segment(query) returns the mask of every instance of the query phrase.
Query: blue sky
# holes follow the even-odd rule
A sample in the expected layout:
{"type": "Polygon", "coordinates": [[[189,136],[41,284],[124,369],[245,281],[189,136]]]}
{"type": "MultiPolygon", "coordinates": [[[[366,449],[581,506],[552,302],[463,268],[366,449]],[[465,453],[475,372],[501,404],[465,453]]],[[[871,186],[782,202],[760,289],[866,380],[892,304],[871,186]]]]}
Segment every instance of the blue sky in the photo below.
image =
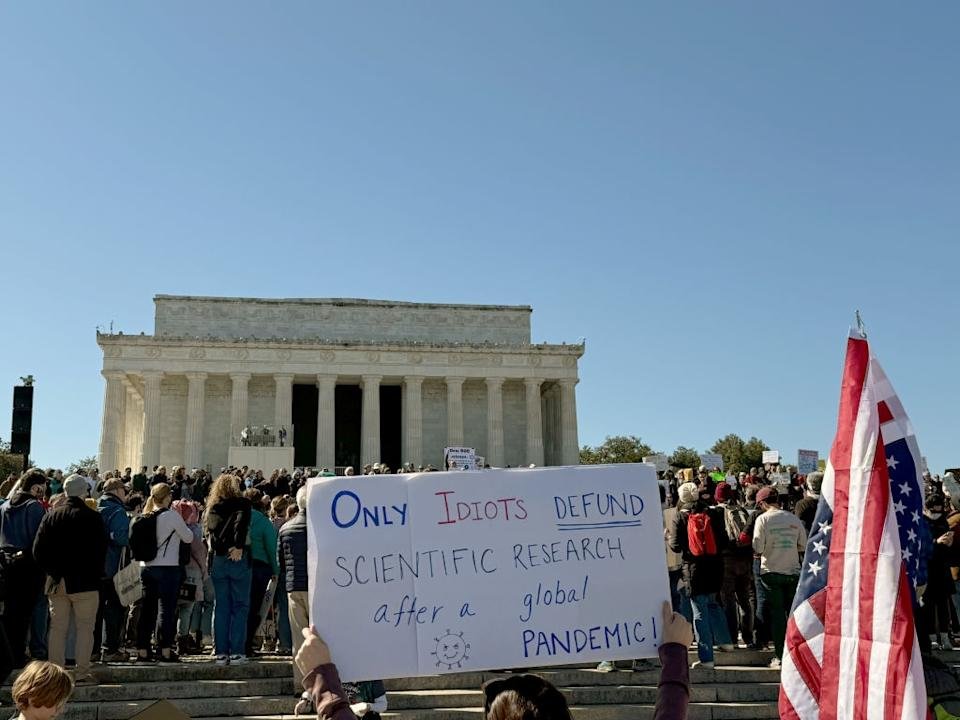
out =
{"type": "Polygon", "coordinates": [[[151,332],[155,293],[279,297],[345,297],[532,305],[535,341],[588,341],[578,391],[581,443],[597,444],[608,434],[635,434],[662,451],[681,444],[703,449],[728,432],[759,436],[791,458],[799,446],[827,453],[835,426],[844,341],[855,308],[863,310],[874,348],[912,418],[933,469],[960,464],[957,441],[960,184],[960,5],[941,1],[910,8],[895,3],[525,3],[103,2],[99,3],[4,3],[0,8],[0,279],[6,298],[0,383],[0,437],[9,437],[11,386],[28,371],[37,377],[33,457],[43,465],[61,465],[97,451],[103,388],[94,326],[151,332]]]}

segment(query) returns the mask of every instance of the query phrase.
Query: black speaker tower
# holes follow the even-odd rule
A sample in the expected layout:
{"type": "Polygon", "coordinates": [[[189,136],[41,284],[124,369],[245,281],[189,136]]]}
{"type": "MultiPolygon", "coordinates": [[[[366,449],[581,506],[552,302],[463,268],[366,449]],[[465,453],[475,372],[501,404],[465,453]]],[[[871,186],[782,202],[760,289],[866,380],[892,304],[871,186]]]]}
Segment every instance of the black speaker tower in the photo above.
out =
{"type": "Polygon", "coordinates": [[[11,453],[16,454],[22,454],[24,461],[24,471],[28,467],[31,444],[32,413],[33,405],[33,386],[14,386],[11,439],[11,453]]]}

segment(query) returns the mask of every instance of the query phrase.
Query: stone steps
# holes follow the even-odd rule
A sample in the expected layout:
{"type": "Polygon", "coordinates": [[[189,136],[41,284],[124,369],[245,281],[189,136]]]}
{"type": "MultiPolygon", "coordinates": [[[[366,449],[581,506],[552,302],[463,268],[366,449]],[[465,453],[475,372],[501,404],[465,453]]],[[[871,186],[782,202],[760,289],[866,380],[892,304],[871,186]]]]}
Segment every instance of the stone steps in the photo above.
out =
{"type": "MultiPolygon", "coordinates": [[[[244,665],[217,666],[208,658],[193,657],[178,665],[119,665],[93,666],[101,685],[78,687],[63,716],[64,720],[126,720],[158,698],[168,699],[196,720],[290,720],[295,702],[289,658],[262,658],[244,665]]],[[[740,650],[716,655],[717,668],[692,671],[690,717],[694,720],[776,719],[779,672],[766,667],[772,653],[740,650]]],[[[652,718],[660,670],[629,672],[629,663],[622,663],[619,672],[600,673],[588,666],[567,666],[533,670],[564,690],[576,720],[612,720],[652,718]]],[[[504,674],[487,671],[386,680],[390,711],[384,716],[396,720],[480,720],[482,701],[481,683],[504,674]]],[[[0,703],[9,704],[10,686],[0,687],[0,703]]]]}

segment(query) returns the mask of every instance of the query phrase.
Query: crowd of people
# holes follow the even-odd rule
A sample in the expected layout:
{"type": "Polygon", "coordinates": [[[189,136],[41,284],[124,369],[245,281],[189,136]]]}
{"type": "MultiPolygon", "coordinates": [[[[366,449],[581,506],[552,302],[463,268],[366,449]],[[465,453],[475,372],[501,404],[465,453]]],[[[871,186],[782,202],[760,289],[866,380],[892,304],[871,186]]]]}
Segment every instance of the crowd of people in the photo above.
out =
{"type": "MultiPolygon", "coordinates": [[[[178,663],[181,655],[206,655],[218,665],[241,664],[260,654],[297,655],[306,638],[308,653],[292,666],[297,712],[340,718],[341,697],[354,714],[373,720],[386,710],[385,689],[379,680],[343,686],[310,649],[317,647],[309,616],[307,559],[306,478],[332,472],[277,469],[268,477],[255,468],[224,468],[215,480],[207,471],[159,467],[119,472],[31,470],[0,483],[0,591],[4,600],[2,623],[14,668],[30,667],[62,691],[62,678],[42,663],[70,669],[70,684],[96,684],[95,663],[178,663]]],[[[800,475],[788,468],[758,467],[733,478],[701,466],[694,475],[663,473],[661,483],[671,604],[664,621],[689,628],[699,656],[692,668],[713,668],[715,652],[774,647],[773,668],[780,667],[787,619],[800,575],[800,564],[819,501],[823,473],[800,475]]],[[[951,476],[926,476],[925,531],[929,533],[928,578],[918,623],[924,649],[953,649],[960,631],[960,544],[953,541],[960,528],[960,487],[951,476]]],[[[661,647],[662,689],[682,695],[685,708],[688,689],[686,651],[661,647]]],[[[676,699],[660,709],[655,717],[676,718],[676,699]]],[[[363,474],[390,473],[386,465],[372,464],[359,470],[363,474]]],[[[514,692],[537,683],[517,680],[514,692]]],[[[521,706],[522,692],[511,700],[515,710],[521,706]]],[[[497,716],[494,703],[488,702],[488,717],[497,716]]],[[[601,663],[600,670],[614,670],[614,663],[601,663]]]]}
{"type": "MultiPolygon", "coordinates": [[[[96,663],[180,663],[180,656],[203,654],[219,665],[243,664],[260,653],[296,656],[306,638],[310,647],[315,639],[309,620],[307,557],[306,478],[332,472],[275,470],[269,477],[253,468],[223,468],[216,480],[205,470],[158,467],[100,473],[95,468],[65,475],[60,470],[31,469],[0,484],[0,592],[3,602],[2,627],[13,668],[23,668],[16,682],[23,687],[23,702],[15,695],[20,720],[56,717],[75,685],[97,684],[96,663]]],[[[352,715],[374,720],[387,708],[383,682],[340,684],[334,673],[309,652],[292,665],[297,713],[333,717],[346,706],[352,715]]],[[[688,692],[686,649],[692,636],[689,624],[667,607],[664,620],[676,641],[661,647],[666,699],[657,718],[682,718],[688,692]]],[[[543,701],[542,691],[523,701],[526,684],[500,693],[487,692],[491,717],[510,718],[508,710],[543,701]]],[[[386,465],[375,463],[360,469],[361,474],[391,473],[386,465]]],[[[407,465],[400,472],[431,471],[407,465]]],[[[566,712],[565,702],[552,708],[566,712]]]]}
{"type": "MultiPolygon", "coordinates": [[[[786,627],[801,572],[801,564],[820,498],[823,473],[818,471],[801,475],[793,468],[767,465],[731,476],[701,466],[691,479],[669,471],[661,476],[667,560],[673,608],[693,623],[698,657],[691,667],[714,667],[714,652],[730,652],[736,647],[758,650],[773,648],[775,655],[769,666],[779,669],[783,655],[786,627]]],[[[960,638],[960,485],[950,473],[941,478],[924,471],[924,522],[918,525],[931,541],[919,545],[929,549],[920,560],[926,570],[927,584],[919,589],[917,624],[921,650],[954,649],[960,638]]],[[[611,663],[602,663],[599,669],[612,670],[611,663]]]]}
{"type": "Polygon", "coordinates": [[[268,478],[253,468],[225,468],[215,480],[206,471],[159,467],[100,473],[82,470],[66,476],[59,471],[32,469],[0,485],[0,573],[3,603],[2,625],[13,668],[23,668],[31,659],[71,668],[76,684],[97,684],[94,663],[179,663],[181,655],[208,654],[217,665],[241,664],[260,654],[290,655],[296,652],[307,624],[306,473],[278,469],[268,478]]]}

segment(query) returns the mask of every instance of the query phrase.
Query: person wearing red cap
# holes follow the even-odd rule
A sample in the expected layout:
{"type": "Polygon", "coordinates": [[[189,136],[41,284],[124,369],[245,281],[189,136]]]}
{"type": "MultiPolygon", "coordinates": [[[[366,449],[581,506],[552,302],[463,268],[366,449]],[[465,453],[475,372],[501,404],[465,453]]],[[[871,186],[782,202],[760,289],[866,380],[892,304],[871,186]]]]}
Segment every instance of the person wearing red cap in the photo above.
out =
{"type": "Polygon", "coordinates": [[[781,509],[779,496],[776,488],[767,486],[757,493],[757,504],[763,512],[756,520],[753,536],[753,549],[760,558],[760,584],[764,586],[768,600],[768,619],[777,655],[771,662],[770,667],[779,668],[783,652],[787,614],[791,606],[799,579],[802,557],[807,541],[807,534],[800,520],[794,514],[781,509]]]}

